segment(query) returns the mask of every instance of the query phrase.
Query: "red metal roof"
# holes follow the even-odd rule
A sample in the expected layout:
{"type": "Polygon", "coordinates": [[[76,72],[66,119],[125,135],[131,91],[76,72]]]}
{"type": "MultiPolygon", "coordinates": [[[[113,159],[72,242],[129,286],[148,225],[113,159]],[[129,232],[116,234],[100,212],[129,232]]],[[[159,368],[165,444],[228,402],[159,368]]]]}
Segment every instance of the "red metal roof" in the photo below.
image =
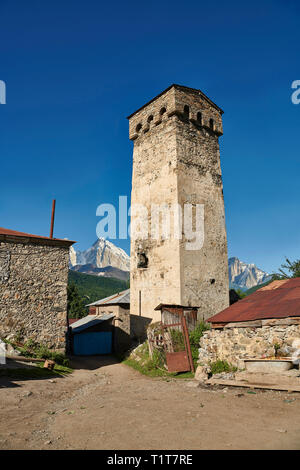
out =
{"type": "Polygon", "coordinates": [[[64,242],[65,244],[69,244],[71,245],[77,242],[65,239],[60,239],[47,237],[30,234],[13,230],[7,229],[0,227],[0,236],[10,237],[31,238],[41,240],[59,242],[64,242]]]}
{"type": "Polygon", "coordinates": [[[300,277],[287,280],[279,281],[275,281],[267,286],[260,289],[215,315],[206,320],[211,323],[218,323],[241,322],[261,319],[282,318],[300,316],[300,277]]]}

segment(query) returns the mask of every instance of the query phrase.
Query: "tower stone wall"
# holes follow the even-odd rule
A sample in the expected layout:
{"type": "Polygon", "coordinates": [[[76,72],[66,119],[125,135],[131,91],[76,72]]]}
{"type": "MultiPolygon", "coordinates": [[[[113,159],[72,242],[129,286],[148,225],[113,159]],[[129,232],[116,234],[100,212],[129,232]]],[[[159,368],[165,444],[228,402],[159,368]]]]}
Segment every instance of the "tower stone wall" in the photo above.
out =
{"type": "MultiPolygon", "coordinates": [[[[140,205],[144,208],[132,213],[131,250],[130,313],[160,321],[160,312],[154,310],[159,303],[198,306],[199,318],[207,318],[227,307],[229,303],[227,247],[218,137],[222,134],[222,110],[200,91],[177,85],[173,85],[129,117],[129,137],[134,141],[132,189],[131,203],[133,208],[140,205]],[[204,221],[204,244],[198,249],[187,249],[190,241],[182,230],[182,239],[175,234],[173,213],[171,209],[170,238],[165,238],[160,232],[160,236],[154,238],[152,233],[153,223],[151,212],[153,205],[163,205],[170,209],[179,204],[184,211],[184,204],[192,204],[194,219],[197,205],[202,205],[204,221]],[[135,224],[138,216],[146,209],[148,216],[148,237],[141,236],[135,224]]],[[[193,230],[197,229],[194,222],[193,230]]]]}

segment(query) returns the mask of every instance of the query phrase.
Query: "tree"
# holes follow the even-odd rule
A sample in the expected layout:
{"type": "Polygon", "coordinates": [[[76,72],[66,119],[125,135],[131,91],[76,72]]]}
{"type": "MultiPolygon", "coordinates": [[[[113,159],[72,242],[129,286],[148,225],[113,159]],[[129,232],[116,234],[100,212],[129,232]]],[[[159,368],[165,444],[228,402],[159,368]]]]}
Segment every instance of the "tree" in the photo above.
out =
{"type": "Polygon", "coordinates": [[[285,258],[285,263],[282,264],[279,269],[279,273],[278,273],[273,276],[273,280],[278,279],[286,279],[300,277],[300,260],[290,261],[286,256],[285,258]],[[287,269],[288,273],[285,271],[287,269]]]}
{"type": "Polygon", "coordinates": [[[81,318],[85,316],[86,316],[87,312],[83,299],[80,297],[77,286],[73,283],[71,283],[68,287],[67,291],[68,295],[68,300],[67,304],[68,316],[70,318],[81,318]]]}

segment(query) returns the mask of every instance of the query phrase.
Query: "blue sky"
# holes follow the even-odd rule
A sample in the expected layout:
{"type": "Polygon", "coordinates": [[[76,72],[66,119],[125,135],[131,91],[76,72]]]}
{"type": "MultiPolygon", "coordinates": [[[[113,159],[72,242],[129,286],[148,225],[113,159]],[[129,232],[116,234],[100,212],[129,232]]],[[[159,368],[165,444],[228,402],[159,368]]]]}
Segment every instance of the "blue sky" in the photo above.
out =
{"type": "MultiPolygon", "coordinates": [[[[0,78],[7,84],[7,105],[0,105],[0,143],[1,173],[0,226],[32,233],[49,235],[52,198],[57,198],[55,236],[78,240],[78,249],[85,249],[96,240],[96,207],[102,203],[117,204],[119,195],[131,195],[132,144],[128,139],[128,115],[171,84],[176,83],[200,89],[224,109],[224,135],[220,140],[229,254],[271,272],[277,269],[286,254],[293,259],[300,258],[299,126],[300,122],[300,105],[291,104],[292,82],[300,78],[299,62],[300,50],[300,8],[298,0],[242,1],[157,1],[147,2],[127,1],[102,2],[94,0],[76,1],[0,0],[0,78]]],[[[129,253],[129,240],[115,242],[129,253]]]]}

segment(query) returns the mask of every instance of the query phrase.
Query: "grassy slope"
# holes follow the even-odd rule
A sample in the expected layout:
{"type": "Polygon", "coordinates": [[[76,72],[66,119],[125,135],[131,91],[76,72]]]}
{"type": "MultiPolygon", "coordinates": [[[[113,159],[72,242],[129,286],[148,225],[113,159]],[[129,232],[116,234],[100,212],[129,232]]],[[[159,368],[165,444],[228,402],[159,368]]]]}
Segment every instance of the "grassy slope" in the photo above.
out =
{"type": "Polygon", "coordinates": [[[265,286],[266,286],[272,282],[272,280],[268,281],[262,284],[260,284],[249,289],[244,293],[247,295],[247,296],[251,294],[261,288],[265,286]]]}
{"type": "Polygon", "coordinates": [[[120,292],[127,289],[129,286],[128,282],[119,280],[114,278],[108,278],[95,276],[87,274],[80,273],[72,271],[69,271],[69,284],[73,282],[77,286],[80,296],[84,297],[84,303],[90,303],[106,297],[115,293],[120,292]]]}

